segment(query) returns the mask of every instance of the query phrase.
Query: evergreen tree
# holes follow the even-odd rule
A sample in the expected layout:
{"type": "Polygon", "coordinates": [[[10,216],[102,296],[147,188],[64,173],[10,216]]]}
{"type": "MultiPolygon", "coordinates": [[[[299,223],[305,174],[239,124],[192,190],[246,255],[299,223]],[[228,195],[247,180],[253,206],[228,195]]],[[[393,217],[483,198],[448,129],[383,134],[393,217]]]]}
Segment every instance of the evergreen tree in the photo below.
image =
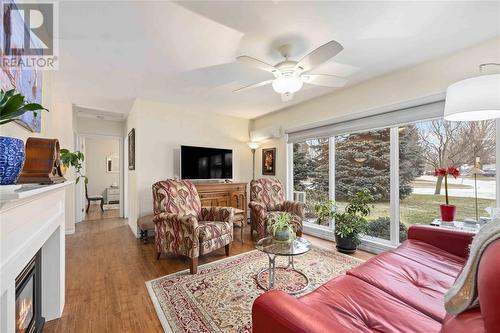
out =
{"type": "Polygon", "coordinates": [[[337,137],[336,144],[336,164],[335,168],[336,178],[336,199],[342,201],[364,189],[368,189],[374,197],[375,201],[386,201],[390,199],[390,130],[384,130],[363,132],[358,134],[352,134],[337,137]]]}
{"type": "Polygon", "coordinates": [[[293,167],[294,191],[304,191],[306,188],[304,183],[308,178],[310,173],[310,169],[308,163],[307,155],[308,145],[305,143],[293,143],[293,167]]]}
{"type": "Polygon", "coordinates": [[[399,190],[401,199],[409,196],[412,192],[411,182],[423,174],[425,167],[425,160],[422,147],[419,141],[419,132],[415,125],[407,125],[409,126],[402,127],[399,132],[399,178],[400,186],[399,190]]]}
{"type": "Polygon", "coordinates": [[[328,197],[329,189],[329,138],[321,138],[312,140],[311,139],[313,154],[312,163],[310,163],[312,173],[311,175],[314,180],[312,186],[314,190],[318,192],[316,194],[328,197]]]}

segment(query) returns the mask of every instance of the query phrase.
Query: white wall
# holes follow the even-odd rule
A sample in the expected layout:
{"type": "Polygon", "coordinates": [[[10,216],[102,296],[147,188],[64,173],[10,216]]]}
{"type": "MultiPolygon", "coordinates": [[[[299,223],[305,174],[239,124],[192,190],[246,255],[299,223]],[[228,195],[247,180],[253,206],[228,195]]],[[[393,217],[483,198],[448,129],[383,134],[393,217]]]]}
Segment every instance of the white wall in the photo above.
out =
{"type": "Polygon", "coordinates": [[[247,145],[249,120],[206,112],[194,112],[188,109],[168,104],[139,99],[135,102],[127,120],[127,132],[134,126],[136,131],[136,170],[129,172],[129,192],[130,198],[137,197],[137,206],[133,207],[132,199],[130,199],[130,213],[129,222],[132,229],[136,233],[136,218],[152,212],[152,184],[158,181],[178,176],[179,150],[181,145],[190,145],[233,149],[233,180],[248,182],[252,176],[252,157],[251,152],[247,145]],[[135,208],[137,213],[132,217],[135,208]],[[136,186],[135,192],[132,186],[136,186]]]}
{"type": "Polygon", "coordinates": [[[118,136],[122,137],[123,135],[125,123],[123,122],[106,120],[93,118],[83,117],[76,117],[75,124],[76,131],[80,134],[94,134],[114,136],[118,136]]]}
{"type": "Polygon", "coordinates": [[[141,135],[142,128],[140,128],[139,109],[136,105],[139,103],[136,99],[127,118],[125,126],[125,145],[124,149],[126,158],[125,162],[126,182],[125,195],[127,199],[127,208],[125,214],[128,218],[129,225],[135,235],[137,235],[137,220],[139,216],[139,211],[138,182],[138,171],[141,165],[141,161],[138,157],[138,152],[141,151],[137,148],[141,141],[140,135],[141,135]],[[135,170],[128,170],[128,134],[133,129],[135,129],[135,143],[136,147],[135,164],[135,170]]]}
{"type": "MultiPolygon", "coordinates": [[[[0,135],[19,138],[25,141],[28,137],[57,138],[61,148],[74,149],[73,128],[73,116],[71,103],[67,100],[65,91],[64,84],[60,82],[56,82],[51,71],[43,71],[42,92],[42,105],[49,109],[50,112],[42,112],[41,125],[41,133],[33,133],[14,123],[10,123],[5,125],[0,126],[0,135]]],[[[66,187],[66,232],[70,233],[74,232],[75,215],[74,185],[66,187]]],[[[74,174],[73,170],[69,170],[64,177],[69,180],[74,180],[74,174]]]]}
{"type": "MultiPolygon", "coordinates": [[[[447,56],[440,57],[418,65],[400,70],[336,91],[331,94],[302,103],[255,119],[251,123],[252,129],[259,129],[271,126],[282,126],[285,130],[343,116],[361,114],[366,111],[423,97],[444,93],[447,87],[454,82],[470,77],[477,76],[479,72],[479,65],[483,63],[494,62],[500,63],[500,37],[470,48],[466,49],[447,56]]],[[[264,147],[277,146],[277,177],[284,181],[286,177],[286,138],[265,143],[264,147]]],[[[261,149],[257,149],[256,158],[256,164],[260,169],[261,149]]]]}
{"type": "Polygon", "coordinates": [[[106,158],[111,155],[119,156],[119,140],[100,138],[88,137],[85,139],[86,175],[88,178],[88,191],[89,195],[96,195],[96,194],[105,196],[105,189],[111,186],[113,183],[118,184],[120,183],[120,173],[108,173],[106,169],[106,158]]]}

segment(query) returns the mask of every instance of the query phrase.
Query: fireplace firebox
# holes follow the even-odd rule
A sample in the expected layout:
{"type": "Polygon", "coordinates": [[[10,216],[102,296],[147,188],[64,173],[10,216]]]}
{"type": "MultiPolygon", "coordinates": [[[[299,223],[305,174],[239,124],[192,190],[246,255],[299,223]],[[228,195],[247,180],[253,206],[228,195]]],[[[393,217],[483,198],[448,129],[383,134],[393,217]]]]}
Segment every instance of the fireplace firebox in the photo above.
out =
{"type": "Polygon", "coordinates": [[[16,279],[16,290],[15,323],[16,333],[38,333],[42,331],[45,321],[41,314],[41,259],[41,249],[30,261],[16,279]]]}

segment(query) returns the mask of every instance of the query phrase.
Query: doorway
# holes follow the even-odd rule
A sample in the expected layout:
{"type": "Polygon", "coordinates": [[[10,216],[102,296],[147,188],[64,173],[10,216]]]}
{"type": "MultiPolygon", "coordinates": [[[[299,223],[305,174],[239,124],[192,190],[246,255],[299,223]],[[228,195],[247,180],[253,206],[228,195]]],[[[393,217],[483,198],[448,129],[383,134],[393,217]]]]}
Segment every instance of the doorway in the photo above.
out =
{"type": "Polygon", "coordinates": [[[84,164],[82,170],[88,180],[86,184],[83,181],[79,193],[81,193],[80,203],[81,215],[79,220],[91,221],[123,217],[123,153],[123,141],[121,137],[117,137],[100,135],[80,135],[80,142],[81,149],[85,156],[84,164]]]}

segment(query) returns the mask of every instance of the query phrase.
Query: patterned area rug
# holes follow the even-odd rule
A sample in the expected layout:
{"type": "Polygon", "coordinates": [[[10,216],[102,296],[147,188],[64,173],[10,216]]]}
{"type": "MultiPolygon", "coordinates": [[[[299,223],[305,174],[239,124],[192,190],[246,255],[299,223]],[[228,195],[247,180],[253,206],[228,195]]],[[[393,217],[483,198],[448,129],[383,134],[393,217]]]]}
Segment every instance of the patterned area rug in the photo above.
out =
{"type": "MultiPolygon", "coordinates": [[[[216,332],[251,332],[251,309],[254,299],[264,292],[257,284],[256,278],[260,269],[268,266],[267,255],[256,250],[200,266],[197,275],[190,275],[188,270],[176,273],[146,282],[149,293],[165,332],[211,333],[216,332]]],[[[310,284],[306,291],[297,296],[306,294],[331,279],[362,263],[359,259],[338,253],[313,247],[308,253],[295,257],[294,262],[296,269],[304,273],[310,280],[310,284]]],[[[306,281],[302,276],[288,269],[278,269],[276,273],[276,288],[289,291],[298,290],[305,286],[306,281]]],[[[277,257],[277,266],[287,266],[289,260],[284,257],[277,257]]],[[[262,274],[261,281],[266,285],[268,274],[262,274]]]]}

